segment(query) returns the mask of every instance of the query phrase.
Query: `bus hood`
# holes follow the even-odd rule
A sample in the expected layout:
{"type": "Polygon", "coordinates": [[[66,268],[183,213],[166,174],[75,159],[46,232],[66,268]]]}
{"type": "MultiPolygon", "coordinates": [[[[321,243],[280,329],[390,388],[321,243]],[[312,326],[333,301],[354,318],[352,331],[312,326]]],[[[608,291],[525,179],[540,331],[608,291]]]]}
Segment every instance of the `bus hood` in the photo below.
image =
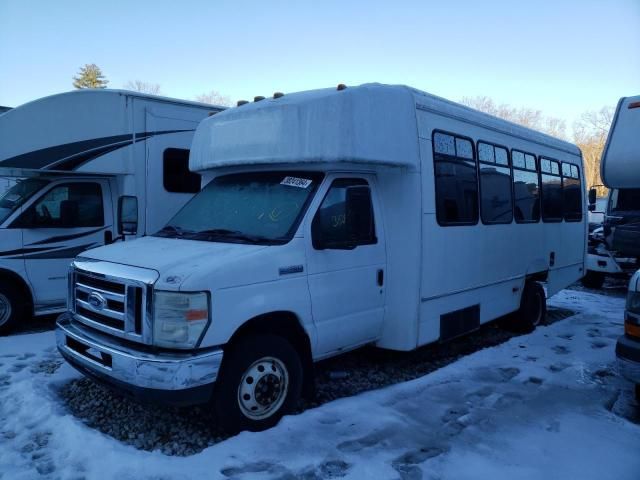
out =
{"type": "Polygon", "coordinates": [[[175,289],[179,285],[183,285],[186,280],[195,274],[206,272],[212,273],[224,267],[238,265],[240,260],[254,255],[269,248],[269,246],[199,241],[176,238],[154,237],[144,237],[136,240],[117,243],[85,251],[81,256],[85,258],[155,270],[160,276],[157,284],[161,289],[163,284],[169,285],[169,289],[175,289]],[[165,281],[172,276],[169,282],[165,281]]]}

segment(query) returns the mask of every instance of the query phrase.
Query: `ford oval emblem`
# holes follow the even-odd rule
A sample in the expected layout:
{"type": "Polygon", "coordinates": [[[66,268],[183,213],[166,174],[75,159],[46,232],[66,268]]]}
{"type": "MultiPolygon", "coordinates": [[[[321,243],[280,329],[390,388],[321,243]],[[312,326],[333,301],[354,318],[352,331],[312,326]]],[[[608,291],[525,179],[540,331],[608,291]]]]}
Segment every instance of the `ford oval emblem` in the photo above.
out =
{"type": "Polygon", "coordinates": [[[103,310],[107,304],[107,300],[99,293],[94,291],[89,294],[87,301],[91,307],[95,310],[103,310]]]}

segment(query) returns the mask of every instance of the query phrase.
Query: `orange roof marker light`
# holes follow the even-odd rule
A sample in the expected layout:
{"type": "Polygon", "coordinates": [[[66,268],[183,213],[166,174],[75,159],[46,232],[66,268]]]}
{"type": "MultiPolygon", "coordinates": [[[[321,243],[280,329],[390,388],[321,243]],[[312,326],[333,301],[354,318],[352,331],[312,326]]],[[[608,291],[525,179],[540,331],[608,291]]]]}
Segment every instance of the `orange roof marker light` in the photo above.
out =
{"type": "Polygon", "coordinates": [[[345,89],[348,87],[344,84],[340,83],[339,85],[338,83],[337,90],[340,91],[345,89]]]}
{"type": "Polygon", "coordinates": [[[284,96],[284,93],[280,92],[276,92],[273,94],[273,98],[276,99],[280,98],[284,96]]]}
{"type": "Polygon", "coordinates": [[[239,100],[238,99],[237,104],[238,107],[246,104],[249,103],[247,100],[239,100]]]}

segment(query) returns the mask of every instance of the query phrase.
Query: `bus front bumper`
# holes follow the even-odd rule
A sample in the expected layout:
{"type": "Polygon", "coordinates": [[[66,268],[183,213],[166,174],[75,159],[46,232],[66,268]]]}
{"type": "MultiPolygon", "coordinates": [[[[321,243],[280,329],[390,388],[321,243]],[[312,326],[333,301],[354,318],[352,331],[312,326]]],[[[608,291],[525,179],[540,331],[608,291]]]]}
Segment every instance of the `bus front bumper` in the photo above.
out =
{"type": "Polygon", "coordinates": [[[616,346],[617,365],[618,371],[623,377],[636,384],[640,384],[640,340],[635,340],[625,335],[618,338],[616,346]]]}
{"type": "Polygon", "coordinates": [[[176,405],[191,405],[205,403],[210,400],[222,361],[223,353],[222,349],[213,349],[194,351],[163,351],[159,352],[138,348],[130,342],[123,342],[116,338],[103,334],[78,323],[68,314],[64,314],[57,320],[56,331],[56,341],[58,349],[67,362],[82,373],[96,381],[140,401],[176,405]]]}

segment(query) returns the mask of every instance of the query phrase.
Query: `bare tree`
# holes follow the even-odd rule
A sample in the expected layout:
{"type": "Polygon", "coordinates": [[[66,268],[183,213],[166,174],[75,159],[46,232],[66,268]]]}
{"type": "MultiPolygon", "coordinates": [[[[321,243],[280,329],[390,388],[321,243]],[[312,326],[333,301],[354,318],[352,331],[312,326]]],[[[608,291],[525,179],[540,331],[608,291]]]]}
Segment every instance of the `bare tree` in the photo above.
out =
{"type": "Polygon", "coordinates": [[[523,107],[514,107],[507,104],[497,104],[492,98],[485,96],[478,96],[474,97],[463,97],[461,101],[462,104],[497,117],[543,132],[561,139],[566,139],[566,122],[558,118],[545,115],[539,110],[523,107]]]}
{"type": "Polygon", "coordinates": [[[161,94],[161,88],[159,84],[150,83],[139,80],[129,80],[123,87],[124,89],[133,91],[155,95],[161,94]]]}
{"type": "MultiPolygon", "coordinates": [[[[581,149],[583,156],[585,172],[585,181],[588,186],[592,186],[601,185],[602,181],[600,175],[600,166],[601,158],[612,121],[614,113],[614,108],[610,106],[606,106],[596,111],[588,111],[582,114],[580,119],[573,123],[573,139],[576,144],[581,149]]],[[[606,194],[606,188],[602,186],[598,186],[597,189],[600,195],[606,194]]]]}
{"type": "Polygon", "coordinates": [[[196,96],[195,100],[199,102],[204,103],[221,106],[232,106],[232,101],[230,97],[222,94],[215,90],[210,91],[196,96]]]}

